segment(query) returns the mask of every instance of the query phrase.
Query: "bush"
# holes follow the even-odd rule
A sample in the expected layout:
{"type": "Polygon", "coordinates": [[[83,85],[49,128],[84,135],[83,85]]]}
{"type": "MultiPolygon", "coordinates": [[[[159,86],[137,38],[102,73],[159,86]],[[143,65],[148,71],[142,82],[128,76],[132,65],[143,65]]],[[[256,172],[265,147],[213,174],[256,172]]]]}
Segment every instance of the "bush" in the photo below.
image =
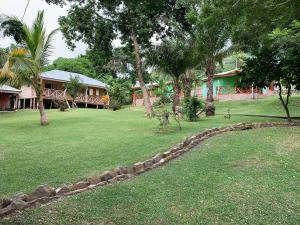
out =
{"type": "Polygon", "coordinates": [[[121,109],[122,104],[115,100],[111,100],[109,106],[110,109],[114,111],[121,109]]]}
{"type": "Polygon", "coordinates": [[[170,97],[166,95],[163,95],[159,97],[157,101],[156,100],[153,104],[154,107],[158,107],[165,106],[167,104],[172,102],[171,98],[170,97]]]}
{"type": "Polygon", "coordinates": [[[202,109],[203,109],[204,105],[200,100],[195,97],[186,97],[188,98],[184,98],[182,106],[184,108],[182,109],[184,114],[190,122],[191,121],[195,121],[199,118],[198,117],[197,113],[202,109]]]}
{"type": "Polygon", "coordinates": [[[60,101],[55,101],[54,104],[58,109],[59,107],[59,110],[63,112],[67,110],[65,109],[68,109],[68,106],[65,100],[58,100],[60,101]]]}

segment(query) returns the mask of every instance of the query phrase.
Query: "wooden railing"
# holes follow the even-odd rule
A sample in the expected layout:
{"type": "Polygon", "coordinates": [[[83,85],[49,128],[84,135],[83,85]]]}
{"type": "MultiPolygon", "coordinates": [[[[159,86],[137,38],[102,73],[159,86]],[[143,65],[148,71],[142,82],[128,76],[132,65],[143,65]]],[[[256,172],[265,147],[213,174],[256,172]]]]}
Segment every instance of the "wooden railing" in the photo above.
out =
{"type": "Polygon", "coordinates": [[[63,100],[65,97],[65,91],[52,89],[44,89],[44,97],[48,99],[59,100],[63,100]]]}
{"type": "MultiPolygon", "coordinates": [[[[65,91],[61,90],[49,89],[44,88],[44,97],[45,99],[58,100],[66,100],[64,99],[71,100],[70,97],[70,96],[67,95],[65,91]]],[[[80,94],[75,100],[76,103],[83,103],[95,105],[105,105],[101,99],[101,96],[91,95],[86,96],[85,94],[80,94]]]]}

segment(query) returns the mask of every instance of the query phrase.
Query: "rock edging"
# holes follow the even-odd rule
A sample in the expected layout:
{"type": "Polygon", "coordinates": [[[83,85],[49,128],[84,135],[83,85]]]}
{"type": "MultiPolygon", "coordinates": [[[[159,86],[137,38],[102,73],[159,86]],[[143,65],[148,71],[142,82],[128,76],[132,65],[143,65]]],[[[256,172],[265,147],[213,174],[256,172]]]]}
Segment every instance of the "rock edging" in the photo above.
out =
{"type": "Polygon", "coordinates": [[[142,162],[138,162],[133,165],[129,166],[116,168],[110,171],[104,171],[101,175],[88,180],[80,181],[76,183],[55,188],[44,186],[39,186],[35,191],[30,194],[19,193],[10,199],[0,199],[0,219],[8,215],[19,212],[27,208],[36,207],[54,200],[68,196],[74,195],[116,182],[127,180],[145,172],[151,170],[164,164],[171,160],[175,159],[192,149],[208,138],[230,131],[237,131],[261,128],[274,127],[282,127],[299,126],[300,123],[294,122],[290,123],[282,122],[266,122],[264,123],[241,123],[234,125],[218,128],[206,129],[205,131],[187,138],[182,142],[176,145],[164,153],[160,153],[142,162]]]}

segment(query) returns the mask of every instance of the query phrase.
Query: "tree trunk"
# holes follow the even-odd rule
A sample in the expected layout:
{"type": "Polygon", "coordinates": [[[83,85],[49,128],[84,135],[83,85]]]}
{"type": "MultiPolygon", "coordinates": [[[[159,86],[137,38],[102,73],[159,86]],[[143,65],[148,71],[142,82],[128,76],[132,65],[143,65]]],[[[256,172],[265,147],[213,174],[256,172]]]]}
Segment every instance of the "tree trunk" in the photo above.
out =
{"type": "Polygon", "coordinates": [[[286,98],[286,103],[284,100],[282,94],[282,86],[280,82],[278,82],[279,90],[279,98],[285,110],[287,116],[288,122],[292,122],[292,121],[289,110],[288,106],[289,102],[289,98],[291,94],[291,86],[288,87],[287,97],[286,98]]]}
{"type": "Polygon", "coordinates": [[[40,94],[41,95],[37,96],[39,104],[40,118],[40,122],[42,126],[47,125],[49,124],[47,115],[46,114],[44,106],[43,99],[42,95],[40,94]]]}
{"type": "Polygon", "coordinates": [[[214,68],[213,66],[209,66],[206,68],[207,82],[207,91],[206,108],[206,116],[214,116],[215,114],[215,108],[214,103],[213,92],[214,74],[214,68]]]}
{"type": "Polygon", "coordinates": [[[152,117],[153,115],[153,110],[148,91],[146,88],[142,72],[142,63],[141,59],[139,46],[137,40],[137,38],[134,31],[132,29],[131,34],[131,38],[133,42],[135,52],[136,62],[136,66],[137,74],[141,89],[143,94],[143,98],[146,109],[147,116],[152,117]]]}
{"type": "Polygon", "coordinates": [[[180,91],[179,78],[178,76],[174,78],[174,90],[173,105],[172,109],[175,114],[176,111],[176,107],[179,105],[180,101],[180,91]]]}
{"type": "Polygon", "coordinates": [[[184,89],[183,90],[184,96],[185,98],[190,97],[191,97],[192,87],[194,80],[194,78],[191,70],[189,69],[184,73],[186,74],[182,75],[182,81],[184,89]]]}

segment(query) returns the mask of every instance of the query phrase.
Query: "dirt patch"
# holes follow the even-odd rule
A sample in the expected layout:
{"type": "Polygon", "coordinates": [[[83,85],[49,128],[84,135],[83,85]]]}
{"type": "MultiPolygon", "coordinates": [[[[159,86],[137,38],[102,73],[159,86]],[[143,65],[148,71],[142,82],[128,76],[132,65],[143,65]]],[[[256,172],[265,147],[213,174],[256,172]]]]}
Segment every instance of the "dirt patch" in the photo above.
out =
{"type": "Polygon", "coordinates": [[[300,144],[299,137],[296,141],[296,137],[292,137],[287,140],[284,140],[280,142],[279,143],[276,147],[276,148],[275,152],[279,155],[286,155],[295,154],[296,152],[300,152],[300,144]]]}

